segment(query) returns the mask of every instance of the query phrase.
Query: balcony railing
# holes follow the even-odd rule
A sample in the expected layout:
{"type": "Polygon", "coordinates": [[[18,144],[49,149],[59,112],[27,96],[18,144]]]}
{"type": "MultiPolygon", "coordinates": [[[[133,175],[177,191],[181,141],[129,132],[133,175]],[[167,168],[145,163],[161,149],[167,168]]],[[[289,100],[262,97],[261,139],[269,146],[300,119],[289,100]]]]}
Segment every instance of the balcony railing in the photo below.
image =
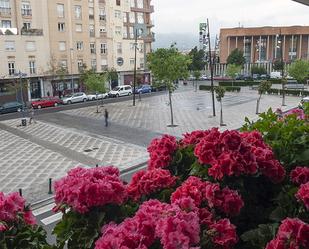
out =
{"type": "Polygon", "coordinates": [[[0,10],[0,16],[5,16],[6,17],[11,15],[11,8],[5,8],[1,7],[0,10]]]}
{"type": "Polygon", "coordinates": [[[21,35],[30,36],[43,36],[43,29],[26,29],[22,28],[21,31],[21,35]]]}
{"type": "Polygon", "coordinates": [[[22,16],[32,16],[32,9],[21,9],[21,12],[22,16]]]}

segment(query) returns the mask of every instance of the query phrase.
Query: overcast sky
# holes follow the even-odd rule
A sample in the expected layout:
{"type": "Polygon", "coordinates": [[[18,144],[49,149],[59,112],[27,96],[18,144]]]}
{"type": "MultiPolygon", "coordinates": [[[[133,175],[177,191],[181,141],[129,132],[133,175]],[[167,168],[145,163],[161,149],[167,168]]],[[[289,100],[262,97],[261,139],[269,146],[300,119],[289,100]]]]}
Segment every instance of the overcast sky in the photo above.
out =
{"type": "Polygon", "coordinates": [[[260,26],[309,25],[309,6],[302,5],[290,0],[152,0],[155,10],[153,17],[155,27],[153,32],[160,33],[189,33],[196,34],[198,31],[198,24],[201,22],[206,22],[206,18],[209,18],[210,25],[212,34],[219,33],[219,29],[225,27],[238,27],[240,25],[245,27],[260,26]]]}

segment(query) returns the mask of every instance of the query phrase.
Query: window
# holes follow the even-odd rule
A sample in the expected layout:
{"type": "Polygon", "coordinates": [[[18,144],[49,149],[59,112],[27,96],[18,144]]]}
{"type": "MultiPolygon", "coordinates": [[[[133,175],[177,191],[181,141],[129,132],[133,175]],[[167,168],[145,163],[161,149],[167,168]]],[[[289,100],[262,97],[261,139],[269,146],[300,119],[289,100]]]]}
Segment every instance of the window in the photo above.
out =
{"type": "Polygon", "coordinates": [[[116,26],[115,29],[115,35],[121,35],[121,26],[116,26]]]}
{"type": "Polygon", "coordinates": [[[79,51],[83,50],[83,41],[77,41],[76,44],[76,49],[79,51]]]}
{"type": "Polygon", "coordinates": [[[1,23],[1,27],[4,28],[11,28],[11,21],[9,20],[2,20],[1,23]]]}
{"type": "Polygon", "coordinates": [[[127,12],[123,12],[123,22],[126,23],[128,22],[127,14],[129,14],[127,12]]]}
{"type": "Polygon", "coordinates": [[[145,0],[137,0],[137,8],[144,8],[144,4],[143,1],[145,0]]]}
{"type": "Polygon", "coordinates": [[[15,51],[15,41],[5,41],[5,51],[15,51]]]}
{"type": "Polygon", "coordinates": [[[35,58],[33,57],[29,57],[29,68],[30,74],[36,74],[36,67],[35,58]]]}
{"type": "Polygon", "coordinates": [[[115,10],[115,18],[120,19],[121,19],[121,11],[117,10],[115,10]]]}
{"type": "Polygon", "coordinates": [[[96,60],[97,59],[92,59],[91,62],[91,68],[94,70],[96,70],[97,65],[96,60]]]}
{"type": "Polygon", "coordinates": [[[65,30],[65,23],[58,23],[58,31],[60,32],[64,32],[65,30]]]}
{"type": "Polygon", "coordinates": [[[76,32],[82,32],[82,24],[76,24],[75,28],[76,32]]]}
{"type": "Polygon", "coordinates": [[[130,43],[130,50],[133,51],[134,51],[135,47],[135,43],[130,43]]]}
{"type": "Polygon", "coordinates": [[[102,59],[101,62],[101,70],[103,71],[107,70],[107,60],[106,59],[102,59]]]}
{"type": "Polygon", "coordinates": [[[140,58],[140,68],[144,68],[144,58],[140,58]]]}
{"type": "Polygon", "coordinates": [[[89,33],[90,37],[94,37],[95,35],[95,30],[94,25],[90,24],[92,25],[89,25],[89,33]]]}
{"type": "Polygon", "coordinates": [[[82,17],[82,11],[81,6],[77,5],[75,7],[75,18],[77,19],[81,19],[82,17]]]}
{"type": "Polygon", "coordinates": [[[133,27],[129,27],[130,38],[134,38],[134,32],[133,27]]]}
{"type": "Polygon", "coordinates": [[[128,38],[128,36],[127,27],[124,27],[123,32],[123,38],[128,38]]]}
{"type": "Polygon", "coordinates": [[[59,62],[59,66],[62,68],[66,69],[67,67],[67,60],[62,60],[59,62]]]}
{"type": "Polygon", "coordinates": [[[101,26],[100,29],[100,33],[105,33],[106,31],[106,27],[105,26],[101,26]]]}
{"type": "Polygon", "coordinates": [[[62,4],[57,4],[57,13],[59,18],[64,18],[64,5],[62,4]]]}
{"type": "Polygon", "coordinates": [[[96,43],[90,43],[90,52],[91,54],[95,54],[96,53],[95,44],[96,43]]]}
{"type": "Polygon", "coordinates": [[[65,51],[66,49],[66,42],[64,41],[60,41],[59,44],[59,51],[65,51]]]}
{"type": "Polygon", "coordinates": [[[143,24],[144,22],[144,14],[142,13],[137,13],[137,21],[139,24],[143,24]]]}
{"type": "Polygon", "coordinates": [[[93,7],[89,7],[89,15],[92,15],[93,17],[94,13],[94,8],[93,7]]]}
{"type": "Polygon", "coordinates": [[[100,9],[99,12],[99,19],[103,21],[107,20],[106,19],[106,16],[105,9],[100,9]]]}
{"type": "Polygon", "coordinates": [[[135,13],[131,12],[129,14],[129,19],[130,23],[135,23],[135,13]]]}
{"type": "Polygon", "coordinates": [[[121,5],[121,1],[120,0],[116,0],[116,5],[119,6],[121,5]]]}
{"type": "Polygon", "coordinates": [[[26,41],[26,51],[35,51],[36,50],[36,46],[35,41],[26,41]]]}
{"type": "Polygon", "coordinates": [[[130,7],[134,8],[135,6],[135,0],[130,0],[130,7]]]}
{"type": "Polygon", "coordinates": [[[122,43],[118,42],[117,45],[117,53],[120,54],[122,53],[122,43]]]}
{"type": "Polygon", "coordinates": [[[22,2],[21,7],[22,5],[21,12],[22,16],[31,16],[32,14],[30,2],[22,2]]]}
{"type": "Polygon", "coordinates": [[[78,59],[77,62],[78,70],[81,71],[82,70],[84,65],[83,64],[83,59],[78,59]]]}
{"type": "Polygon", "coordinates": [[[134,58],[130,58],[130,66],[134,66],[135,60],[134,58]]]}
{"type": "Polygon", "coordinates": [[[9,75],[14,75],[15,73],[15,61],[9,61],[8,63],[9,75]]]}
{"type": "Polygon", "coordinates": [[[29,22],[24,22],[23,25],[23,29],[27,30],[31,29],[31,23],[29,22]]]}
{"type": "Polygon", "coordinates": [[[107,44],[105,43],[101,43],[100,46],[100,53],[102,54],[106,54],[107,52],[107,44]]]}
{"type": "Polygon", "coordinates": [[[0,8],[3,9],[10,9],[11,8],[10,4],[10,0],[0,0],[0,8]]]}

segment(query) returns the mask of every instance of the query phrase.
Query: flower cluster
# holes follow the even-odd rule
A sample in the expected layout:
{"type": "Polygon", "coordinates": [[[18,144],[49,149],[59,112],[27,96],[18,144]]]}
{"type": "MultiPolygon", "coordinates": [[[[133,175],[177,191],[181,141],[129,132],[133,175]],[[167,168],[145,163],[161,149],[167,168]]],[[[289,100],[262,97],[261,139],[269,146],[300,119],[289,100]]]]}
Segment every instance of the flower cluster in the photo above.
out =
{"type": "Polygon", "coordinates": [[[240,133],[237,131],[225,131],[221,134],[216,127],[209,131],[209,133],[202,138],[196,146],[194,152],[200,163],[202,164],[211,166],[208,171],[208,174],[217,180],[221,180],[225,176],[255,175],[259,171],[276,183],[282,181],[285,175],[285,171],[281,164],[275,159],[272,151],[263,141],[261,135],[257,132],[252,132],[240,133]]]}
{"type": "Polygon", "coordinates": [[[309,211],[309,182],[306,183],[301,185],[298,191],[295,196],[296,196],[297,199],[303,202],[308,211],[309,211]]]}
{"type": "Polygon", "coordinates": [[[309,182],[309,167],[296,167],[295,169],[291,171],[290,176],[292,182],[299,185],[301,184],[305,184],[305,183],[309,182]]]}
{"type": "Polygon", "coordinates": [[[162,138],[157,138],[152,140],[152,141],[147,149],[149,153],[150,157],[148,164],[148,169],[163,168],[167,167],[168,165],[172,160],[172,155],[176,150],[178,147],[176,138],[172,136],[168,135],[163,135],[162,138]]]}
{"type": "Polygon", "coordinates": [[[194,145],[195,145],[200,142],[199,141],[207,135],[209,134],[209,131],[207,129],[206,131],[202,130],[197,130],[190,133],[187,133],[183,134],[183,140],[182,138],[181,143],[183,146],[194,145]]]}
{"type": "Polygon", "coordinates": [[[6,195],[2,192],[0,192],[0,231],[2,232],[8,229],[10,225],[10,223],[23,221],[22,222],[29,225],[35,225],[36,223],[35,219],[31,211],[26,208],[25,207],[25,199],[22,197],[17,193],[13,193],[6,195]]]}
{"type": "Polygon", "coordinates": [[[173,205],[162,203],[157,200],[151,200],[143,203],[143,204],[133,218],[128,218],[118,225],[118,226],[112,223],[104,226],[102,229],[102,236],[96,243],[96,249],[110,249],[114,248],[141,249],[148,249],[156,240],[160,240],[161,244],[164,249],[175,249],[179,248],[188,249],[193,249],[193,246],[199,243],[199,235],[200,231],[198,214],[191,212],[186,212],[180,209],[177,205],[173,205]]]}
{"type": "Polygon", "coordinates": [[[149,195],[153,193],[155,193],[161,190],[172,187],[176,184],[176,180],[177,178],[171,175],[171,174],[168,170],[160,169],[155,169],[151,170],[145,171],[140,171],[134,174],[132,178],[131,183],[128,185],[127,190],[129,197],[136,201],[140,199],[142,195],[149,195]]]}
{"type": "Polygon", "coordinates": [[[84,213],[89,211],[91,207],[103,206],[107,204],[121,204],[126,200],[127,196],[126,188],[120,179],[118,169],[111,166],[109,167],[102,167],[87,169],[78,167],[69,171],[68,175],[55,183],[55,201],[58,207],[59,207],[65,204],[69,206],[79,213],[84,213]]]}
{"type": "Polygon", "coordinates": [[[210,225],[210,229],[213,230],[214,234],[212,241],[215,244],[227,249],[232,247],[236,244],[238,240],[236,232],[236,229],[234,225],[230,223],[231,222],[227,219],[222,219],[210,225]]]}
{"type": "Polygon", "coordinates": [[[293,109],[284,114],[284,116],[294,115],[298,118],[297,119],[303,120],[306,119],[306,115],[303,109],[298,108],[294,108],[296,109],[293,109]]]}
{"type": "Polygon", "coordinates": [[[219,210],[225,214],[231,216],[239,215],[241,208],[245,205],[240,195],[235,191],[228,188],[227,187],[221,190],[219,184],[208,182],[203,182],[200,178],[191,176],[172,194],[171,198],[171,202],[174,203],[180,199],[187,197],[191,197],[194,203],[198,207],[202,207],[202,203],[206,202],[209,208],[215,208],[219,210]]]}
{"type": "Polygon", "coordinates": [[[266,249],[275,249],[296,248],[294,249],[301,248],[309,248],[309,225],[300,220],[296,218],[294,219],[288,218],[284,220],[283,220],[281,225],[280,226],[277,234],[275,239],[274,239],[267,244],[266,249]]]}

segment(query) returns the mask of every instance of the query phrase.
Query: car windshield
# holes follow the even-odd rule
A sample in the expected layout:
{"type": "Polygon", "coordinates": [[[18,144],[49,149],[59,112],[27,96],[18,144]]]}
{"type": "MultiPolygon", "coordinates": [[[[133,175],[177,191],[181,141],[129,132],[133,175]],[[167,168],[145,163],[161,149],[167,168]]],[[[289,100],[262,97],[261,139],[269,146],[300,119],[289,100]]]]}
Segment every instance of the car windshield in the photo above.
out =
{"type": "Polygon", "coordinates": [[[3,104],[3,107],[10,107],[19,105],[19,103],[17,102],[11,102],[3,104]]]}
{"type": "Polygon", "coordinates": [[[121,87],[116,87],[112,90],[114,91],[118,91],[120,88],[121,87]]]}
{"type": "Polygon", "coordinates": [[[72,94],[68,94],[68,95],[63,96],[66,98],[72,97],[72,94]]]}

